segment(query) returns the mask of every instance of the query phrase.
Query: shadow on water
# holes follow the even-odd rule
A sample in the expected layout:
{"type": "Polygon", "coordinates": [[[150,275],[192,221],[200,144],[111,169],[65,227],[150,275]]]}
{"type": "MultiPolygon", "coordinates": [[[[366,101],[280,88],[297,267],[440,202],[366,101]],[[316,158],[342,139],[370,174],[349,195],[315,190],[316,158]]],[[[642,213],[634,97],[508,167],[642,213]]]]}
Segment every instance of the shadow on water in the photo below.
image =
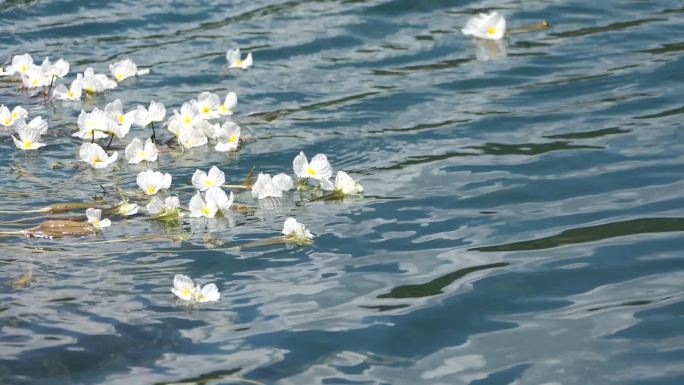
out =
{"type": "Polygon", "coordinates": [[[573,229],[564,231],[557,235],[531,240],[511,243],[500,245],[475,248],[469,250],[484,252],[494,252],[536,250],[555,248],[560,246],[591,242],[606,239],[632,235],[653,233],[676,232],[684,231],[684,218],[643,218],[573,229]]]}

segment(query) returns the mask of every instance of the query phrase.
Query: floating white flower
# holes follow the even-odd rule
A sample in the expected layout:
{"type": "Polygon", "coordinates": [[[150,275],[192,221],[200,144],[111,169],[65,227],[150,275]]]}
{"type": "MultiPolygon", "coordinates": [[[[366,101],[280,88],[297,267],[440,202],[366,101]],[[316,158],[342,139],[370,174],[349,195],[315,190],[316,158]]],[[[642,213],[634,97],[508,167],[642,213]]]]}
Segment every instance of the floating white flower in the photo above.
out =
{"type": "Polygon", "coordinates": [[[0,105],[0,125],[7,127],[13,126],[15,122],[19,119],[24,119],[28,117],[28,113],[25,109],[20,106],[16,106],[11,112],[9,108],[3,105],[0,105]]]}
{"type": "Polygon", "coordinates": [[[506,20],[502,15],[495,11],[488,14],[481,13],[477,16],[470,18],[467,22],[465,27],[461,29],[462,33],[467,36],[472,36],[476,38],[490,40],[499,40],[504,37],[506,30],[506,20]]]}
{"type": "Polygon", "coordinates": [[[82,90],[90,94],[101,92],[106,90],[113,89],[117,87],[116,81],[110,80],[106,75],[102,74],[95,74],[93,69],[89,67],[85,71],[82,76],[82,90]]]}
{"type": "Polygon", "coordinates": [[[353,178],[343,171],[338,171],[335,178],[334,182],[330,182],[329,180],[321,180],[321,187],[325,190],[331,190],[339,192],[345,195],[359,194],[363,191],[363,187],[353,179],[353,178]]]}
{"type": "Polygon", "coordinates": [[[313,157],[310,163],[308,162],[307,158],[303,152],[299,152],[301,153],[295,157],[293,161],[293,168],[296,176],[300,178],[311,178],[316,180],[329,179],[332,175],[332,169],[325,155],[323,154],[318,154],[313,157]]]}
{"type": "Polygon", "coordinates": [[[238,148],[240,139],[241,129],[236,123],[232,122],[226,122],[216,131],[215,136],[217,140],[217,144],[215,146],[215,150],[221,152],[234,151],[238,148]]]}
{"type": "Polygon", "coordinates": [[[109,218],[101,219],[102,211],[101,209],[89,208],[86,211],[87,220],[94,228],[102,228],[108,227],[112,224],[109,218]]]}
{"type": "Polygon", "coordinates": [[[199,111],[195,105],[186,102],[181,107],[180,113],[174,109],[174,115],[169,119],[167,127],[170,132],[175,136],[179,137],[182,132],[186,132],[192,130],[202,119],[199,111]]]}
{"type": "Polygon", "coordinates": [[[197,192],[191,199],[189,203],[190,217],[200,217],[213,218],[218,210],[218,207],[216,203],[213,199],[202,199],[201,193],[197,192]]]}
{"type": "Polygon", "coordinates": [[[300,223],[294,218],[289,217],[285,220],[283,228],[282,233],[286,239],[298,244],[309,244],[314,237],[304,224],[300,223]]]}
{"type": "Polygon", "coordinates": [[[52,80],[52,77],[61,78],[67,75],[69,71],[69,63],[62,59],[58,59],[54,64],[50,62],[49,57],[46,57],[42,63],[41,68],[44,74],[52,80]]]}
{"type": "Polygon", "coordinates": [[[148,69],[140,69],[139,71],[137,65],[130,59],[124,59],[124,60],[110,64],[109,67],[112,77],[116,79],[119,82],[127,78],[135,76],[139,76],[149,74],[150,70],[148,69]]]}
{"type": "Polygon", "coordinates": [[[201,118],[206,120],[211,119],[217,118],[219,116],[218,109],[219,111],[220,101],[219,96],[213,93],[207,92],[203,92],[199,94],[197,101],[192,99],[191,104],[195,105],[200,114],[201,118]]]}
{"type": "Polygon", "coordinates": [[[220,300],[220,294],[216,285],[212,283],[203,286],[197,285],[195,286],[194,282],[187,275],[177,274],[174,277],[174,287],[170,291],[182,300],[186,301],[199,303],[208,302],[214,302],[220,300]]]}
{"type": "Polygon", "coordinates": [[[182,131],[178,137],[178,143],[182,145],[186,149],[203,146],[208,143],[208,139],[203,129],[193,128],[182,131]]]}
{"type": "Polygon", "coordinates": [[[35,88],[48,86],[52,80],[52,76],[47,74],[43,71],[42,67],[35,66],[31,65],[25,73],[24,71],[21,75],[23,86],[30,89],[35,88]]]}
{"type": "Polygon", "coordinates": [[[70,100],[75,101],[80,99],[82,95],[82,81],[73,81],[69,88],[61,84],[57,85],[53,91],[53,97],[59,100],[70,100]]]}
{"type": "Polygon", "coordinates": [[[27,124],[24,118],[20,118],[15,121],[14,128],[17,132],[20,130],[29,129],[37,131],[39,135],[43,135],[47,132],[48,126],[47,122],[41,117],[36,117],[27,124]]]}
{"type": "Polygon", "coordinates": [[[163,201],[155,195],[151,198],[150,202],[146,206],[146,210],[151,216],[155,216],[175,214],[176,217],[180,216],[180,202],[178,197],[174,196],[166,197],[163,201]]]}
{"type": "Polygon", "coordinates": [[[15,55],[12,59],[11,70],[12,68],[13,73],[17,73],[21,75],[27,72],[33,64],[33,59],[30,54],[26,53],[21,55],[15,55]]]}
{"type": "Polygon", "coordinates": [[[148,138],[143,145],[141,140],[135,137],[131,142],[125,149],[124,153],[126,158],[130,164],[135,164],[139,163],[143,161],[152,162],[156,162],[158,155],[158,150],[155,144],[148,138]]]}
{"type": "Polygon", "coordinates": [[[237,104],[237,97],[236,93],[231,91],[232,92],[228,92],[223,103],[219,107],[218,113],[222,116],[226,116],[233,115],[234,109],[237,104]]]}
{"type": "Polygon", "coordinates": [[[215,166],[212,166],[207,175],[207,173],[198,169],[195,172],[192,177],[192,183],[195,189],[201,191],[205,191],[212,187],[219,187],[225,183],[225,173],[219,169],[215,166]]]}
{"type": "Polygon", "coordinates": [[[294,184],[293,180],[289,175],[282,173],[275,175],[272,179],[273,184],[282,191],[286,191],[290,190],[294,188],[294,184]]]}
{"type": "Polygon", "coordinates": [[[110,134],[116,135],[119,139],[123,139],[130,131],[131,126],[134,121],[134,115],[137,111],[130,111],[126,113],[123,112],[123,105],[120,99],[116,99],[106,105],[104,111],[106,115],[106,119],[114,122],[114,125],[110,124],[106,132],[110,134]]]}
{"type": "Polygon", "coordinates": [[[137,126],[144,128],[149,125],[155,122],[161,122],[165,117],[166,113],[166,109],[163,103],[152,100],[148,108],[146,108],[143,106],[139,105],[135,111],[134,117],[134,121],[137,126]]]}
{"type": "Polygon", "coordinates": [[[12,136],[14,142],[17,148],[24,150],[34,150],[46,145],[44,143],[40,143],[41,129],[29,127],[23,120],[20,120],[15,127],[15,130],[20,138],[18,139],[14,136],[12,136]]]}
{"type": "Polygon", "coordinates": [[[79,128],[79,131],[72,135],[83,139],[92,139],[93,135],[97,139],[108,137],[104,132],[109,131],[107,114],[103,111],[96,107],[90,112],[86,112],[82,110],[78,117],[77,124],[79,128]]]}
{"type": "Polygon", "coordinates": [[[272,197],[277,198],[282,197],[283,190],[279,188],[279,186],[274,183],[272,177],[268,174],[260,173],[258,176],[256,181],[252,187],[251,193],[252,197],[260,200],[265,198],[272,197]]]}
{"type": "Polygon", "coordinates": [[[213,201],[216,206],[224,215],[228,213],[233,203],[234,199],[234,195],[231,191],[229,196],[220,187],[216,186],[208,189],[205,194],[206,201],[213,201]]]}
{"type": "Polygon", "coordinates": [[[96,169],[102,169],[115,162],[118,157],[118,152],[114,152],[110,157],[98,144],[85,142],[81,145],[79,151],[79,156],[80,160],[87,163],[92,167],[96,169]]]}
{"type": "Polygon", "coordinates": [[[137,214],[139,210],[139,205],[134,203],[130,203],[127,201],[123,201],[118,204],[118,205],[114,207],[114,209],[113,213],[124,216],[131,216],[137,214]]]}
{"type": "Polygon", "coordinates": [[[138,173],[136,181],[138,185],[143,191],[146,195],[154,195],[159,191],[163,189],[169,189],[172,181],[172,176],[167,173],[162,173],[158,171],[149,170],[138,173]]]}
{"type": "Polygon", "coordinates": [[[226,54],[226,58],[229,64],[229,68],[237,68],[246,69],[251,66],[252,66],[253,62],[252,53],[248,53],[244,60],[241,57],[240,48],[228,50],[226,54]]]}

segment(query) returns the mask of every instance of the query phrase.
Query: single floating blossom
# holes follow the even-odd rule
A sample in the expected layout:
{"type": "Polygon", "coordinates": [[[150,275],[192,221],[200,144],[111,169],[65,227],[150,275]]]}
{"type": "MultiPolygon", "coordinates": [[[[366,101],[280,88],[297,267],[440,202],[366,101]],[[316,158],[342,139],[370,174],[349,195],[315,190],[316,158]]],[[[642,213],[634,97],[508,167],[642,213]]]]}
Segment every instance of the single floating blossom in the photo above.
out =
{"type": "Polygon", "coordinates": [[[112,125],[111,119],[108,119],[107,114],[102,110],[96,107],[90,112],[86,112],[82,110],[78,117],[77,124],[80,130],[71,136],[82,138],[80,139],[92,139],[94,135],[94,139],[106,138],[107,136],[106,132],[109,130],[108,125],[112,125]]]}
{"type": "Polygon", "coordinates": [[[189,203],[190,217],[198,218],[200,217],[213,218],[216,214],[218,210],[218,207],[216,203],[212,198],[205,195],[205,199],[202,199],[201,193],[197,192],[191,199],[189,203]]]}
{"type": "Polygon", "coordinates": [[[143,69],[139,70],[136,64],[130,59],[125,59],[109,65],[110,72],[113,78],[114,78],[119,82],[133,76],[139,76],[149,74],[150,70],[148,69],[143,69]]]}
{"type": "Polygon", "coordinates": [[[240,48],[228,50],[226,54],[226,58],[229,64],[229,68],[235,68],[246,69],[251,66],[252,66],[253,62],[252,53],[248,53],[244,60],[241,57],[240,48]]]}
{"type": "Polygon", "coordinates": [[[205,194],[206,201],[213,201],[219,211],[224,215],[228,213],[234,201],[234,195],[232,191],[228,196],[220,187],[216,186],[208,189],[205,194]]]}
{"type": "Polygon", "coordinates": [[[488,14],[481,13],[477,16],[470,18],[467,22],[465,27],[460,30],[466,36],[472,36],[476,38],[490,40],[499,40],[504,37],[506,30],[506,20],[502,15],[495,11],[488,14]]]}
{"type": "Polygon", "coordinates": [[[180,209],[180,202],[177,196],[173,196],[167,197],[163,200],[155,195],[151,198],[150,202],[146,205],[146,209],[149,215],[153,216],[156,219],[165,219],[174,220],[182,216],[180,209]]]}
{"type": "Polygon", "coordinates": [[[158,171],[149,170],[138,173],[136,181],[139,187],[148,195],[152,195],[156,194],[160,190],[165,189],[169,189],[172,181],[172,176],[167,173],[162,173],[158,171]]]}
{"type": "Polygon", "coordinates": [[[44,72],[42,67],[32,65],[25,71],[21,75],[23,86],[30,89],[35,88],[41,87],[45,87],[51,84],[52,80],[52,76],[44,72]]]}
{"type": "Polygon", "coordinates": [[[21,75],[26,73],[33,64],[33,59],[30,54],[26,53],[21,55],[15,55],[12,59],[11,70],[13,74],[17,74],[21,75]]]}
{"type": "Polygon", "coordinates": [[[92,167],[96,169],[100,169],[105,168],[116,161],[118,157],[118,152],[114,152],[111,156],[107,155],[104,149],[97,144],[93,143],[86,142],[81,145],[79,151],[79,156],[80,160],[87,163],[92,167]]]}
{"type": "Polygon", "coordinates": [[[217,140],[217,144],[215,146],[215,150],[220,152],[235,151],[238,149],[240,139],[241,129],[236,123],[232,122],[226,122],[215,132],[215,136],[217,140]]]}
{"type": "Polygon", "coordinates": [[[332,168],[324,154],[318,154],[313,157],[310,163],[308,162],[307,158],[303,152],[299,152],[301,153],[295,157],[293,161],[293,168],[296,176],[300,178],[309,178],[317,180],[327,179],[332,176],[332,168]]]}
{"type": "Polygon", "coordinates": [[[191,104],[195,105],[200,114],[201,118],[205,120],[214,119],[219,117],[219,112],[220,100],[218,95],[208,92],[203,92],[199,94],[197,101],[192,99],[191,104]]]}
{"type": "Polygon", "coordinates": [[[3,105],[0,105],[0,125],[7,127],[13,126],[16,121],[20,119],[24,119],[28,117],[28,113],[25,109],[20,106],[16,106],[11,112],[9,108],[3,105]]]}
{"type": "Polygon", "coordinates": [[[34,150],[46,145],[44,143],[40,143],[41,129],[29,127],[22,119],[21,121],[24,124],[17,124],[17,127],[14,128],[20,138],[18,139],[14,136],[12,136],[14,142],[17,148],[24,150],[34,150]]]}
{"type": "Polygon", "coordinates": [[[206,134],[203,129],[199,128],[193,128],[186,130],[182,131],[178,137],[178,143],[182,145],[184,149],[189,149],[202,146],[208,143],[208,139],[206,134]]]}
{"type": "Polygon", "coordinates": [[[46,57],[42,63],[41,68],[42,72],[52,80],[53,77],[62,78],[68,74],[69,70],[69,63],[62,59],[58,59],[54,64],[50,62],[49,57],[46,57]]]}
{"type": "Polygon", "coordinates": [[[300,245],[308,244],[312,243],[313,236],[310,231],[306,228],[304,224],[300,223],[293,217],[289,217],[285,220],[282,232],[283,235],[286,240],[300,245]]]}
{"type": "Polygon", "coordinates": [[[163,103],[152,100],[148,108],[140,105],[136,108],[134,116],[134,122],[136,126],[143,128],[155,122],[161,122],[165,117],[166,113],[166,109],[163,103]]]}
{"type": "Polygon", "coordinates": [[[257,179],[253,186],[251,191],[252,197],[261,200],[270,197],[278,198],[281,197],[283,192],[294,188],[294,184],[291,177],[282,173],[272,177],[268,174],[260,173],[257,177],[257,179]]]}
{"type": "Polygon", "coordinates": [[[180,112],[174,109],[174,115],[169,118],[167,128],[175,137],[180,137],[181,133],[192,130],[202,119],[199,111],[197,107],[191,103],[186,102],[181,107],[180,112]]]}
{"type": "Polygon", "coordinates": [[[57,85],[53,91],[53,97],[59,100],[69,100],[73,101],[80,100],[82,93],[82,82],[73,81],[69,88],[62,84],[57,85]]]}
{"type": "Polygon", "coordinates": [[[359,194],[363,191],[363,187],[353,179],[353,178],[343,171],[338,171],[335,178],[334,182],[330,182],[330,181],[326,179],[321,181],[321,185],[322,189],[340,193],[344,195],[350,195],[359,194]]]}
{"type": "Polygon", "coordinates": [[[101,220],[102,211],[101,209],[89,208],[86,211],[86,215],[88,223],[90,223],[93,227],[98,228],[103,228],[111,226],[111,220],[107,218],[101,220]]]}
{"type": "Polygon", "coordinates": [[[218,113],[222,116],[228,116],[233,115],[234,109],[237,104],[237,97],[236,93],[231,91],[227,93],[223,103],[219,106],[218,113]]]}
{"type": "Polygon", "coordinates": [[[225,173],[219,169],[215,166],[212,166],[207,175],[207,173],[198,169],[195,172],[192,177],[192,183],[195,189],[201,191],[205,191],[212,187],[219,187],[225,183],[225,173]]]}
{"type": "Polygon", "coordinates": [[[195,286],[194,282],[187,275],[177,274],[174,277],[174,286],[171,290],[172,293],[182,300],[195,303],[212,302],[218,301],[220,298],[220,294],[216,285],[212,283],[203,286],[197,285],[195,286]]]}
{"type": "Polygon", "coordinates": [[[135,137],[131,142],[125,149],[124,153],[127,160],[129,164],[135,164],[139,163],[143,161],[152,162],[156,162],[158,155],[158,150],[156,146],[149,137],[143,145],[141,140],[135,137]]]}

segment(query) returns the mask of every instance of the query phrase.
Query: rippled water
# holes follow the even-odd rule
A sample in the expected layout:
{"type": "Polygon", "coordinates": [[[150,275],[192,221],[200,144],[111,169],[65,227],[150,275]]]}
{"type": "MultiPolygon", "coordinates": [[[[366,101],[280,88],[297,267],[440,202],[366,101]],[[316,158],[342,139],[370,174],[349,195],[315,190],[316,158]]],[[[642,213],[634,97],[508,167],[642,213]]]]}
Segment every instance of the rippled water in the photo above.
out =
{"type": "MultiPolygon", "coordinates": [[[[0,281],[0,384],[91,384],[240,383],[239,377],[268,384],[630,384],[680,384],[684,382],[684,243],[682,114],[684,49],[682,1],[366,1],[72,1],[0,1],[2,59],[27,51],[38,59],[65,57],[79,73],[89,66],[105,73],[108,63],[128,57],[153,71],[85,104],[86,110],[120,97],[127,109],[154,99],[175,107],[203,91],[239,93],[236,119],[254,139],[235,156],[200,149],[163,155],[157,167],[173,175],[175,188],[189,184],[193,170],[218,165],[237,184],[252,166],[267,173],[290,172],[292,159],[301,149],[309,155],[326,152],[335,169],[348,171],[364,184],[366,196],[341,202],[300,204],[293,193],[274,206],[255,203],[249,194],[237,194],[241,202],[260,206],[253,215],[236,214],[216,222],[185,221],[181,228],[165,228],[140,217],[119,221],[95,238],[49,240],[2,238],[0,281]],[[459,33],[469,15],[498,8],[513,27],[548,19],[551,30],[513,35],[502,45],[479,45],[459,33]],[[295,248],[278,245],[235,252],[224,247],[274,236],[287,215],[294,215],[317,235],[315,245],[295,248]],[[223,299],[194,311],[176,303],[169,290],[176,273],[219,284],[223,299]],[[237,46],[254,52],[255,66],[246,72],[226,72],[225,50],[237,46]],[[139,234],[175,234],[194,233],[183,243],[160,239],[104,243],[139,234]],[[13,288],[8,282],[30,270],[36,279],[26,288],[13,288]]],[[[75,166],[77,140],[72,137],[81,103],[44,104],[41,99],[17,91],[14,83],[0,82],[0,104],[23,106],[49,120],[48,146],[32,157],[16,151],[7,131],[0,142],[1,210],[32,209],[52,203],[91,199],[116,185],[133,190],[139,167],[120,164],[116,171],[94,171],[75,166]],[[64,161],[66,168],[51,170],[54,161],[64,161]],[[19,177],[16,165],[29,173],[19,177]]],[[[2,230],[21,228],[20,215],[1,214],[2,230]]],[[[184,205],[192,191],[180,190],[184,205]]]]}

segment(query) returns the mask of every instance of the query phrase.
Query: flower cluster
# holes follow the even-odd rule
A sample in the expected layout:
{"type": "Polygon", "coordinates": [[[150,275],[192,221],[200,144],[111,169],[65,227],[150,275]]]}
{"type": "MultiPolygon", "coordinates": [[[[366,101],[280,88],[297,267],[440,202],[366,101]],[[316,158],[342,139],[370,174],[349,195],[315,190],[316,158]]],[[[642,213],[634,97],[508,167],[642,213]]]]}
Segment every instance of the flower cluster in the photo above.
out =
{"type": "Polygon", "coordinates": [[[28,113],[23,107],[17,106],[11,110],[6,106],[0,104],[0,125],[12,129],[17,134],[12,136],[13,140],[17,148],[23,150],[34,150],[46,145],[40,142],[41,136],[47,132],[48,126],[47,122],[41,117],[36,117],[27,123],[28,113]]]}

